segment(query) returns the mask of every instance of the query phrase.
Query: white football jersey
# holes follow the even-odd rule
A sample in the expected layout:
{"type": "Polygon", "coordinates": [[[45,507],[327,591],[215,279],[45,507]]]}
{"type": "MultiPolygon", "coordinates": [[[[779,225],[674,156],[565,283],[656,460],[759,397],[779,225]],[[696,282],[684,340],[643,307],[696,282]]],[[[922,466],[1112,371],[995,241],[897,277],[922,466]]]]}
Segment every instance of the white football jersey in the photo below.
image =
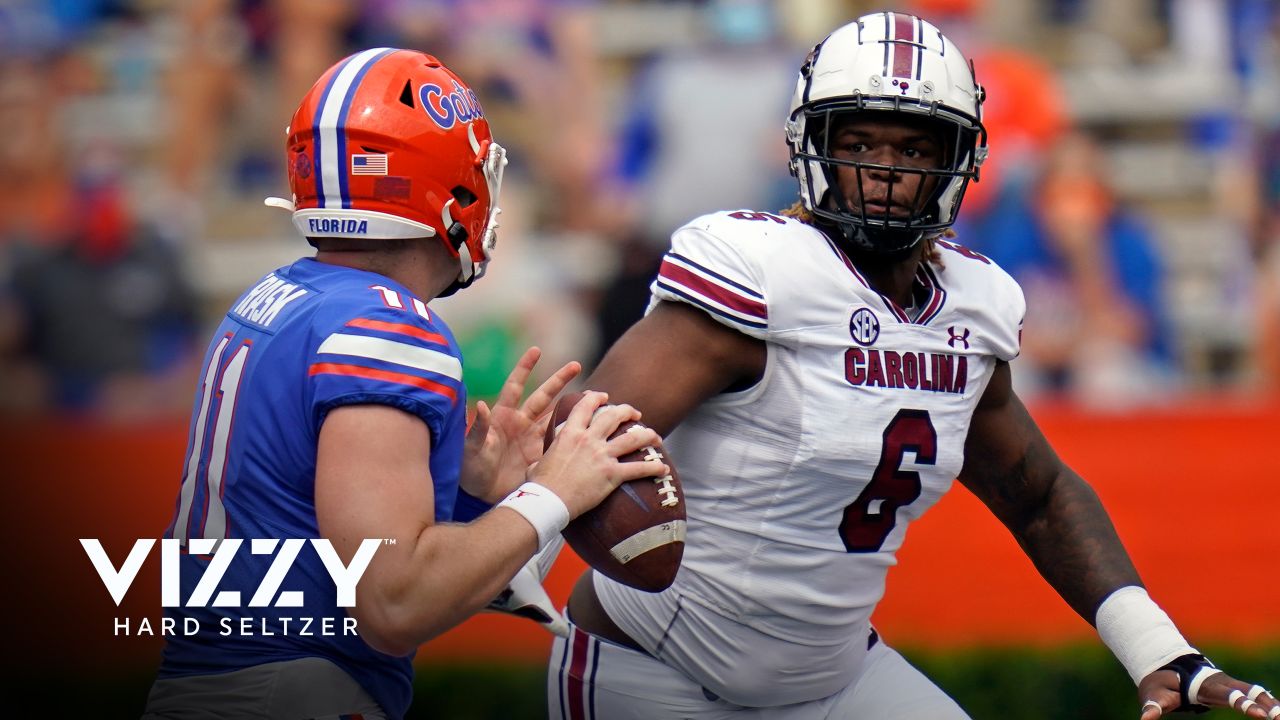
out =
{"type": "Polygon", "coordinates": [[[913,317],[873,289],[831,240],[808,224],[768,213],[737,211],[706,215],[677,230],[652,289],[653,301],[688,302],[733,329],[768,342],[765,377],[749,390],[714,397],[685,419],[665,442],[681,474],[687,504],[688,532],[682,567],[673,588],[655,596],[597,577],[596,585],[608,614],[642,645],[734,703],[772,705],[822,697],[843,687],[861,664],[871,613],[883,594],[886,574],[910,524],[949,490],[963,463],[964,444],[972,415],[998,361],[1016,357],[1025,302],[1016,281],[987,258],[949,242],[938,241],[943,263],[923,265],[916,278],[928,298],[913,317]],[[700,624],[721,627],[665,647],[678,630],[675,615],[696,607],[700,624]],[[725,638],[755,638],[726,648],[725,638]]]}

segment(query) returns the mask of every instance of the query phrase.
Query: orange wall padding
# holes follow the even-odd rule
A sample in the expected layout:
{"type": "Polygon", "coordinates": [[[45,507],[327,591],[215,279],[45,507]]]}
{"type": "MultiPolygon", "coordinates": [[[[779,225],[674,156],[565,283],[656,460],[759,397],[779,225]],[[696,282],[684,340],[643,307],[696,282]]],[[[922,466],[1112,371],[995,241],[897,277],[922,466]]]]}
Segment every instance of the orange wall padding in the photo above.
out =
{"type": "MultiPolygon", "coordinates": [[[[1275,644],[1280,633],[1280,402],[1222,407],[1205,402],[1134,413],[1100,414],[1044,406],[1033,412],[1062,457],[1093,484],[1109,510],[1149,588],[1194,643],[1275,644]]],[[[77,540],[98,537],[118,564],[137,538],[160,537],[173,512],[187,430],[178,424],[107,428],[66,422],[0,423],[0,467],[4,468],[8,522],[4,523],[4,547],[10,560],[5,617],[17,635],[5,654],[29,672],[155,667],[161,642],[155,637],[112,637],[113,617],[159,618],[159,560],[152,554],[120,608],[115,607],[77,540]]],[[[912,528],[874,620],[884,636],[897,645],[940,649],[985,644],[1045,646],[1094,638],[1093,632],[1041,580],[1005,530],[965,489],[957,487],[912,528]]],[[[549,652],[549,635],[525,620],[482,615],[428,644],[419,653],[419,663],[474,661],[541,662],[549,652]]],[[[552,597],[561,603],[584,565],[567,550],[547,581],[552,597]]]]}

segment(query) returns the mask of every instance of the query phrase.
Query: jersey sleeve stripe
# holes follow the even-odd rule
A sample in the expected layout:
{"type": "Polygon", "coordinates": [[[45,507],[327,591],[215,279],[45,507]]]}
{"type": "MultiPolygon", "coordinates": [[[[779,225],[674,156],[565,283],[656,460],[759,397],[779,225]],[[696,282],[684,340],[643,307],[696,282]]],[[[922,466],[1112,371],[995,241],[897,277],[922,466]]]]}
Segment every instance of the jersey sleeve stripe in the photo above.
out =
{"type": "Polygon", "coordinates": [[[397,323],[362,318],[358,318],[346,323],[348,327],[358,328],[405,335],[427,342],[448,347],[448,341],[441,335],[409,324],[397,323]]]}
{"type": "Polygon", "coordinates": [[[768,315],[767,306],[759,300],[742,295],[695,272],[667,258],[663,261],[659,275],[667,284],[681,288],[686,291],[702,297],[749,319],[758,320],[766,320],[768,315]]]}
{"type": "Polygon", "coordinates": [[[663,261],[673,261],[707,278],[716,280],[738,291],[744,295],[763,301],[764,297],[761,293],[745,285],[735,281],[680,254],[673,252],[668,252],[663,261]]]}
{"type": "Polygon", "coordinates": [[[655,284],[657,290],[661,293],[674,295],[709,312],[741,325],[758,329],[767,329],[767,323],[760,320],[751,319],[743,316],[705,298],[697,295],[683,288],[668,282],[660,275],[655,284]]]}
{"type": "Polygon", "coordinates": [[[321,354],[336,354],[377,360],[442,375],[459,382],[462,378],[461,362],[457,358],[444,352],[375,337],[334,333],[323,341],[317,351],[321,354]]]}
{"type": "Polygon", "coordinates": [[[364,367],[355,365],[335,363],[316,363],[310,366],[309,375],[331,374],[375,380],[413,386],[447,397],[452,403],[457,401],[457,391],[453,387],[424,378],[403,373],[364,367]]]}

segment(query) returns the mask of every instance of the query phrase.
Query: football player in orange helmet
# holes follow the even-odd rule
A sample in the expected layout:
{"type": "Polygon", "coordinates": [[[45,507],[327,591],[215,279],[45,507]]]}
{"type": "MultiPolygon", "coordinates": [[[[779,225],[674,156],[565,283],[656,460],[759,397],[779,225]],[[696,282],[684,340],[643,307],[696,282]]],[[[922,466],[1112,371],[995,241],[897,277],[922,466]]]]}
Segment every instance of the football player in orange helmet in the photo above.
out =
{"type": "Polygon", "coordinates": [[[666,473],[662,462],[619,463],[618,457],[658,440],[652,430],[607,440],[620,423],[640,416],[630,405],[604,407],[605,395],[593,392],[577,406],[544,456],[539,421],[581,366],[570,362],[521,403],[524,385],[540,353],[533,347],[520,359],[492,410],[480,403],[469,433],[460,352],[448,328],[430,306],[431,299],[466,286],[481,277],[494,249],[504,151],[494,140],[479,100],[463,81],[433,57],[419,52],[380,48],[357,53],[330,68],[304,97],[285,134],[291,198],[267,200],[292,212],[294,224],[318,253],[267,273],[231,305],[206,354],[175,516],[164,540],[183,582],[166,602],[166,621],[184,630],[169,637],[145,717],[403,717],[411,701],[412,655],[419,644],[462,621],[491,601],[566,524],[625,480],[666,473]]]}

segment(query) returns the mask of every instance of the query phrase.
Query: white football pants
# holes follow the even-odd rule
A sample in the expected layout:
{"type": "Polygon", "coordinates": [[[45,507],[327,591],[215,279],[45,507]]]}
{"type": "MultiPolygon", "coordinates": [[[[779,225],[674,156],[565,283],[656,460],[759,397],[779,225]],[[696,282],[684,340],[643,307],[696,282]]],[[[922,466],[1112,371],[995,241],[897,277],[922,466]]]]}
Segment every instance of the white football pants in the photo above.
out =
{"type": "Polygon", "coordinates": [[[820,700],[773,707],[742,707],[717,698],[687,676],[644,653],[595,637],[572,626],[569,638],[556,638],[548,668],[548,716],[554,720],[847,720],[970,720],[967,714],[923,674],[882,641],[876,642],[866,656],[863,671],[853,685],[820,700]]]}

